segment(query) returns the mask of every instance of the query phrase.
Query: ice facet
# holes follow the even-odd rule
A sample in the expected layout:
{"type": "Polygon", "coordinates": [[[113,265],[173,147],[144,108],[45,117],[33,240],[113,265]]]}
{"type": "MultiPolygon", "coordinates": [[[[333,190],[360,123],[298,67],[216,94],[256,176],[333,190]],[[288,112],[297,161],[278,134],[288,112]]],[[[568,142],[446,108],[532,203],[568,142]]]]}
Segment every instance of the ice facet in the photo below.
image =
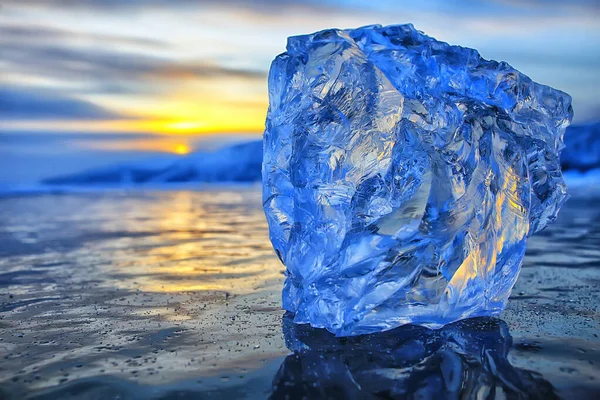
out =
{"type": "Polygon", "coordinates": [[[427,36],[408,25],[382,27],[378,25],[351,30],[332,29],[288,39],[287,50],[273,61],[269,77],[269,108],[264,136],[263,201],[274,249],[287,268],[282,307],[295,314],[294,322],[325,328],[340,336],[380,331],[411,323],[435,328],[471,316],[496,315],[503,310],[519,272],[528,236],[544,228],[556,215],[567,194],[559,163],[563,132],[572,119],[571,98],[565,93],[537,83],[505,63],[483,60],[476,50],[450,45],[427,36]]]}

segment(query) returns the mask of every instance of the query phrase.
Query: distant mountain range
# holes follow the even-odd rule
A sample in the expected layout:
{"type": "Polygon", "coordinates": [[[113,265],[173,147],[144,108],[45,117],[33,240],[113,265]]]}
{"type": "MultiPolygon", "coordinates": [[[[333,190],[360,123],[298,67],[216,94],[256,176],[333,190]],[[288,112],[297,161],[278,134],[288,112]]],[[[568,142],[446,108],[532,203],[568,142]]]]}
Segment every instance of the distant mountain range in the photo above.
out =
{"type": "Polygon", "coordinates": [[[561,163],[564,170],[577,170],[583,172],[600,168],[600,122],[597,122],[588,124],[572,126],[567,129],[564,140],[566,146],[561,155],[561,163]]]}
{"type": "Polygon", "coordinates": [[[212,152],[196,152],[184,157],[173,160],[172,158],[151,160],[133,165],[121,165],[92,170],[70,175],[46,179],[41,183],[53,185],[132,185],[193,182],[251,182],[260,180],[261,176],[262,150],[262,141],[253,141],[228,147],[212,152]]]}
{"type": "MultiPolygon", "coordinates": [[[[176,160],[158,159],[132,165],[122,165],[93,170],[66,176],[57,177],[45,180],[43,184],[84,186],[105,185],[146,185],[172,183],[201,182],[252,182],[261,180],[262,142],[259,140],[231,146],[212,152],[196,152],[176,160]]],[[[600,122],[569,127],[565,135],[565,147],[561,158],[564,170],[573,170],[583,172],[594,169],[600,168],[600,122]]]]}

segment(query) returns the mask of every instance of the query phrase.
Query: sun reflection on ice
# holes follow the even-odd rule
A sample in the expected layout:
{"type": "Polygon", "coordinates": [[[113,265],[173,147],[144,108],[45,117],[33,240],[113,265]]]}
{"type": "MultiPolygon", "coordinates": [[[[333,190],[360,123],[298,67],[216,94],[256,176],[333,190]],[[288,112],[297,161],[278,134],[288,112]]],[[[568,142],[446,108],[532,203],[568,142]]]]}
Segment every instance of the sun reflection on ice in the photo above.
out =
{"type": "MultiPolygon", "coordinates": [[[[283,277],[281,273],[282,267],[273,255],[266,234],[266,224],[260,207],[252,205],[260,204],[259,193],[233,190],[229,191],[199,192],[185,191],[153,193],[150,199],[124,198],[123,208],[137,211],[133,214],[122,213],[121,225],[117,229],[129,232],[129,238],[122,238],[113,243],[112,261],[109,267],[112,273],[120,275],[118,286],[124,289],[138,289],[143,292],[166,293],[197,291],[226,292],[234,295],[254,292],[258,289],[281,284],[283,277]]],[[[105,212],[98,209],[98,214],[105,212]]]]}

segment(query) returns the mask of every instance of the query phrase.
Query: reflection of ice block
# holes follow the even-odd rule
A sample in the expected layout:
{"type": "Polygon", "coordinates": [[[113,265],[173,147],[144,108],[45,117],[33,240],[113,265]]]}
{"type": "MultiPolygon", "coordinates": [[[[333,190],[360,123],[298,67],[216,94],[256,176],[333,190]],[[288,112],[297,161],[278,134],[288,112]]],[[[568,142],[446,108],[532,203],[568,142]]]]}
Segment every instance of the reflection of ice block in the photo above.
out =
{"type": "Polygon", "coordinates": [[[554,219],[567,194],[559,164],[563,133],[572,118],[571,99],[567,94],[536,83],[507,64],[482,59],[476,50],[454,46],[432,39],[408,25],[384,27],[372,26],[351,30],[329,30],[288,39],[287,51],[274,59],[269,76],[270,105],[264,137],[263,198],[273,246],[288,270],[283,295],[283,307],[295,314],[295,322],[323,327],[340,336],[379,331],[410,323],[436,327],[467,317],[500,314],[519,273],[527,238],[554,219]]]}
{"type": "Polygon", "coordinates": [[[350,338],[337,338],[325,331],[292,323],[284,316],[283,330],[287,347],[295,353],[285,359],[273,381],[273,398],[326,398],[359,399],[383,398],[398,399],[466,399],[502,397],[513,399],[558,399],[555,388],[537,373],[517,368],[510,364],[507,356],[513,342],[504,321],[492,318],[480,318],[454,323],[437,331],[415,326],[405,326],[390,331],[350,338]]]}

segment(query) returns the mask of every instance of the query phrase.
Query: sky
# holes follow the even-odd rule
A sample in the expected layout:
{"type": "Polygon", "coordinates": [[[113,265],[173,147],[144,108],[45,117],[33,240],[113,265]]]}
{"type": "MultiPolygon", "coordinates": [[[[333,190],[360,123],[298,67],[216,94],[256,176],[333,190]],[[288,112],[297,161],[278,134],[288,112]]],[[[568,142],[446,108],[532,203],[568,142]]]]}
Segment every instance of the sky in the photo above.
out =
{"type": "Polygon", "coordinates": [[[3,0],[0,17],[0,182],[37,180],[48,174],[57,174],[114,162],[124,162],[160,153],[183,154],[212,147],[217,143],[258,137],[263,129],[268,102],[266,77],[271,60],[285,49],[286,37],[332,27],[351,28],[375,23],[386,24],[413,23],[416,28],[440,40],[478,49],[483,57],[505,61],[537,81],[572,94],[576,124],[600,119],[600,2],[596,0],[425,0],[417,1],[387,0],[252,0],[3,0]]]}

